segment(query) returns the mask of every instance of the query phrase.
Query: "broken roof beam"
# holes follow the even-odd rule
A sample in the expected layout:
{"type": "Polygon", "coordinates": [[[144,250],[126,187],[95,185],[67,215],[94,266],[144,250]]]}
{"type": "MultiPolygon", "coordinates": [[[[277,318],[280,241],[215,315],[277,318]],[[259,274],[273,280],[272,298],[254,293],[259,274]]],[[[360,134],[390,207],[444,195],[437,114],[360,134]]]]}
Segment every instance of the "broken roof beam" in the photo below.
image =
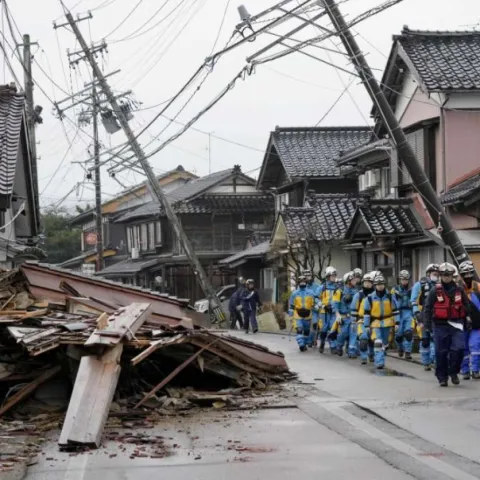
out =
{"type": "Polygon", "coordinates": [[[132,340],[135,334],[140,328],[146,320],[149,312],[150,304],[146,303],[134,303],[123,309],[116,312],[109,318],[109,322],[105,329],[96,329],[89,338],[85,344],[86,347],[93,346],[113,346],[119,344],[123,339],[132,340]]]}
{"type": "Polygon", "coordinates": [[[119,364],[124,345],[120,344],[109,350],[102,357],[90,356],[82,357],[59,441],[59,446],[83,445],[98,448],[101,443],[101,439],[110,408],[119,379],[121,368],[119,364]]]}

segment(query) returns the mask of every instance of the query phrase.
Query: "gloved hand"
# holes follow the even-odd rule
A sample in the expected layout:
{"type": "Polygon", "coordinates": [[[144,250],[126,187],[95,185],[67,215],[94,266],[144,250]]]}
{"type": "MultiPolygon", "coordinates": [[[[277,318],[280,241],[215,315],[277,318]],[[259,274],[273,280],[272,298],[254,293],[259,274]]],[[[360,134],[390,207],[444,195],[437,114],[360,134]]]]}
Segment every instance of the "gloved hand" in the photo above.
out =
{"type": "Polygon", "coordinates": [[[336,312],[336,321],[340,327],[343,323],[342,315],[338,312],[336,312]]]}
{"type": "Polygon", "coordinates": [[[238,305],[236,308],[236,309],[238,312],[242,311],[243,308],[242,305],[238,305]]]}
{"type": "Polygon", "coordinates": [[[399,329],[399,327],[400,327],[398,323],[396,323],[394,329],[395,329],[395,333],[397,333],[399,329]]]}
{"type": "Polygon", "coordinates": [[[471,318],[467,316],[466,319],[466,329],[467,331],[471,331],[472,329],[472,322],[471,318]]]}
{"type": "Polygon", "coordinates": [[[422,318],[421,312],[419,311],[418,311],[414,313],[415,317],[415,318],[417,322],[418,323],[422,324],[423,323],[422,318]]]}

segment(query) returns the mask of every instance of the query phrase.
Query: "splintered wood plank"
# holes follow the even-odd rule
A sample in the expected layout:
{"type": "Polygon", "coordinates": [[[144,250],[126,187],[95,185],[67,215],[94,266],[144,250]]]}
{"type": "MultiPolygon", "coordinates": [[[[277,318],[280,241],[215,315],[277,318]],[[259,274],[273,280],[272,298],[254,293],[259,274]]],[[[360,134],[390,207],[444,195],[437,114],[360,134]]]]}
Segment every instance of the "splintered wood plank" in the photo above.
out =
{"type": "Polygon", "coordinates": [[[101,439],[120,374],[121,368],[119,364],[123,349],[123,344],[119,344],[100,357],[90,356],[82,357],[59,441],[60,446],[79,444],[98,448],[101,443],[101,439]]]}
{"type": "Polygon", "coordinates": [[[51,378],[55,375],[61,370],[61,366],[57,365],[49,369],[44,372],[37,378],[23,387],[23,388],[9,398],[9,400],[3,404],[3,405],[0,409],[0,417],[11,408],[25,398],[31,394],[42,384],[46,381],[51,378]]]}
{"type": "Polygon", "coordinates": [[[146,321],[150,306],[148,303],[134,303],[123,309],[117,315],[113,314],[105,328],[95,330],[91,335],[84,346],[95,346],[99,345],[106,346],[114,346],[120,343],[124,337],[130,341],[142,325],[146,321]],[[110,331],[113,335],[108,335],[110,331]]]}

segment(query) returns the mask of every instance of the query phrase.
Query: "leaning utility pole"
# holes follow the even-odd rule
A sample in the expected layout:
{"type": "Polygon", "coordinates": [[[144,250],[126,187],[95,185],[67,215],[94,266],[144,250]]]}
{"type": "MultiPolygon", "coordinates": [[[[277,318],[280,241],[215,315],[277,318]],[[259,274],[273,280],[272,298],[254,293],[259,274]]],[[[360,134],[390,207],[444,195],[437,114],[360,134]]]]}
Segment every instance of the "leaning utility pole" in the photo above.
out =
{"type": "MultiPolygon", "coordinates": [[[[134,153],[138,160],[147,178],[152,197],[158,204],[164,208],[168,219],[174,231],[182,246],[202,289],[209,300],[214,303],[213,313],[217,322],[222,324],[225,320],[225,315],[220,301],[211,285],[204,269],[197,257],[195,253],[192,245],[185,233],[181,224],[169,201],[159,183],[134,133],[130,127],[126,117],[96,61],[95,56],[89,48],[73,17],[69,11],[66,12],[66,18],[77,39],[85,57],[89,62],[96,78],[103,93],[106,97],[122,128],[134,153]]],[[[64,25],[59,25],[57,28],[64,25]]]]}
{"type": "Polygon", "coordinates": [[[95,186],[95,197],[96,239],[97,261],[97,272],[103,270],[104,264],[103,253],[104,249],[103,240],[103,221],[102,210],[101,189],[100,166],[100,149],[98,129],[98,121],[99,107],[95,83],[92,88],[92,101],[93,105],[92,110],[93,132],[94,150],[94,164],[95,186]]]}
{"type": "Polygon", "coordinates": [[[427,210],[433,220],[438,222],[438,230],[445,245],[450,248],[457,264],[469,259],[468,254],[441,203],[436,193],[419,162],[381,88],[357,43],[334,0],[322,0],[329,16],[349,56],[364,84],[374,104],[377,108],[393,138],[399,155],[412,179],[413,184],[420,194],[424,197],[427,210]]]}
{"type": "Polygon", "coordinates": [[[32,64],[31,45],[39,45],[35,42],[31,44],[30,35],[26,34],[23,37],[23,62],[26,103],[26,118],[28,129],[28,138],[30,147],[32,175],[34,179],[35,190],[37,187],[37,161],[36,138],[36,134],[35,130],[36,124],[41,122],[41,119],[35,110],[33,95],[34,82],[32,75],[32,64]]]}

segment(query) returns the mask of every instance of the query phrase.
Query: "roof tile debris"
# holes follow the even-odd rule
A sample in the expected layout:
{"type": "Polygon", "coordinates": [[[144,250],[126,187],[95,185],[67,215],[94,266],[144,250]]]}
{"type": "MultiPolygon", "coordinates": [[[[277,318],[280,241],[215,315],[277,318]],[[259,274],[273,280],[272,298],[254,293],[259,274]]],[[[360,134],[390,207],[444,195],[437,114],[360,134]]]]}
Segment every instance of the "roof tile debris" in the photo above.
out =
{"type": "Polygon", "coordinates": [[[337,164],[342,152],[365,144],[371,138],[371,129],[365,125],[357,127],[324,127],[302,128],[278,128],[272,133],[273,143],[287,174],[290,178],[299,177],[340,177],[340,169],[337,164]]]}
{"type": "Polygon", "coordinates": [[[0,195],[11,196],[14,182],[21,135],[21,131],[25,105],[25,98],[23,94],[17,94],[15,86],[2,85],[0,88],[0,195]]]}
{"type": "Polygon", "coordinates": [[[480,31],[448,32],[415,31],[404,27],[401,35],[394,37],[399,43],[409,58],[425,86],[431,91],[476,90],[480,89],[480,31]]]}

